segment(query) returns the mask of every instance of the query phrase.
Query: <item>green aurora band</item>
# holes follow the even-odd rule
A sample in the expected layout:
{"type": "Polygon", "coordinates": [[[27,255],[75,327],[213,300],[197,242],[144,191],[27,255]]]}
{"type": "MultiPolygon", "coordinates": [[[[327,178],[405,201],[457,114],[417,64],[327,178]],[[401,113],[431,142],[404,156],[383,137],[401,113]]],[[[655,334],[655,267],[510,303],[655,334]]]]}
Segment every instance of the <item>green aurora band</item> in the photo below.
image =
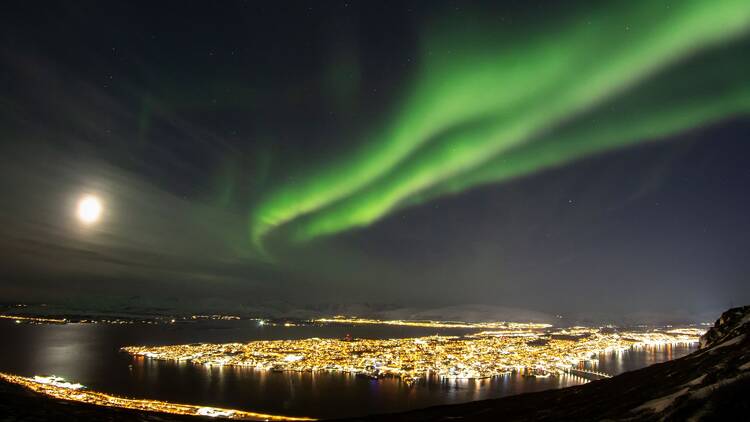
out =
{"type": "Polygon", "coordinates": [[[511,33],[495,30],[454,32],[434,30],[424,36],[419,74],[388,126],[362,143],[360,149],[304,171],[294,184],[282,185],[270,191],[251,212],[250,232],[253,243],[262,251],[265,237],[274,230],[291,240],[304,241],[371,224],[396,210],[488,183],[496,183],[564,164],[598,153],[661,138],[746,112],[750,109],[750,49],[745,35],[750,29],[750,2],[734,0],[686,1],[671,5],[657,1],[630,2],[582,13],[540,31],[511,33]]]}

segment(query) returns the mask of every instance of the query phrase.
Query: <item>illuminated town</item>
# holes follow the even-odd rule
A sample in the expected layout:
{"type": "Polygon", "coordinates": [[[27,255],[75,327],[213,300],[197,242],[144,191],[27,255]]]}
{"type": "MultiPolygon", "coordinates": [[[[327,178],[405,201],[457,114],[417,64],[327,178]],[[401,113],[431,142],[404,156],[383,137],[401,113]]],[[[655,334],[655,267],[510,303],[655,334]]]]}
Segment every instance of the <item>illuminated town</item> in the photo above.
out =
{"type": "MultiPolygon", "coordinates": [[[[18,324],[24,323],[31,324],[65,324],[69,323],[88,324],[114,324],[118,325],[129,324],[173,324],[178,322],[205,321],[209,320],[214,321],[233,321],[240,320],[241,317],[234,315],[224,315],[220,314],[204,315],[200,314],[187,316],[161,316],[145,318],[92,317],[58,317],[26,315],[0,314],[0,319],[12,320],[18,324]]],[[[257,318],[250,318],[258,320],[257,318]]]]}
{"type": "Polygon", "coordinates": [[[527,322],[522,323],[516,322],[479,322],[473,323],[446,321],[420,321],[398,320],[385,320],[361,318],[355,317],[336,316],[332,318],[322,318],[313,320],[314,323],[320,323],[327,324],[331,323],[365,325],[388,325],[418,327],[431,328],[437,328],[500,329],[518,330],[519,329],[542,329],[552,327],[550,324],[527,322]]]}
{"type": "MultiPolygon", "coordinates": [[[[353,374],[372,378],[391,377],[411,385],[421,381],[437,379],[449,380],[490,378],[514,372],[533,377],[549,377],[568,373],[605,378],[611,375],[596,371],[597,354],[611,352],[621,352],[630,348],[697,342],[704,330],[700,328],[639,328],[623,330],[611,326],[555,328],[548,324],[499,322],[469,323],[438,321],[411,321],[336,317],[310,321],[319,324],[378,324],[416,327],[473,329],[469,334],[382,339],[319,338],[253,341],[245,343],[168,345],[154,347],[132,346],[121,349],[137,359],[151,359],[214,366],[232,365],[270,371],[308,372],[325,371],[353,374]],[[585,361],[592,364],[584,367],[585,361]]],[[[86,389],[83,385],[52,376],[25,377],[0,372],[0,379],[53,398],[102,406],[185,415],[192,415],[247,420],[298,421],[315,420],[307,417],[275,415],[232,409],[123,397],[86,389]]],[[[230,316],[195,316],[190,319],[236,319],[230,316]]],[[[54,323],[41,319],[38,323],[54,323]]]]}
{"type": "Polygon", "coordinates": [[[414,338],[382,339],[330,339],[314,338],[295,340],[254,341],[245,343],[168,345],[154,347],[138,346],[124,347],[124,351],[138,357],[170,361],[180,361],[211,366],[234,365],[264,370],[306,372],[317,371],[343,372],[375,378],[394,377],[409,383],[433,377],[444,379],[481,379],[519,371],[532,376],[548,376],[566,373],[580,363],[594,360],[598,353],[622,351],[632,347],[653,345],[697,342],[703,330],[694,328],[667,330],[619,331],[606,328],[577,327],[566,329],[550,330],[535,324],[492,323],[492,327],[504,327],[500,330],[482,331],[462,336],[433,336],[414,338]]]}
{"type": "Polygon", "coordinates": [[[316,419],[311,418],[274,415],[233,409],[228,409],[194,405],[173,403],[161,401],[126,398],[93,391],[87,390],[80,384],[67,383],[63,378],[53,376],[47,377],[36,376],[32,378],[0,373],[0,379],[26,388],[37,393],[59,399],[102,406],[185,415],[217,417],[233,419],[275,421],[311,421],[316,419]]]}
{"type": "Polygon", "coordinates": [[[10,315],[0,314],[0,319],[4,319],[13,320],[17,323],[22,323],[45,324],[63,324],[67,322],[67,319],[50,318],[30,316],[26,316],[10,315]]]}

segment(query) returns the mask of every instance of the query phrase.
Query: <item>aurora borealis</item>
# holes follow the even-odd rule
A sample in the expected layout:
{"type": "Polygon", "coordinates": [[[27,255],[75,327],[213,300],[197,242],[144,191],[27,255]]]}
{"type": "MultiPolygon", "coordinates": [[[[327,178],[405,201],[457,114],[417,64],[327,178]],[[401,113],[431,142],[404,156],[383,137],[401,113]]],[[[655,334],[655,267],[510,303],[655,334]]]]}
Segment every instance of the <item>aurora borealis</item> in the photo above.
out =
{"type": "Polygon", "coordinates": [[[464,305],[495,306],[551,314],[584,311],[607,313],[663,312],[692,315],[724,309],[738,298],[750,298],[746,281],[750,199],[747,194],[750,123],[750,4],[746,1],[508,1],[412,0],[390,3],[345,0],[229,1],[214,5],[170,1],[113,4],[56,2],[8,4],[0,15],[0,257],[0,297],[19,300],[106,304],[138,303],[147,308],[204,306],[215,312],[238,306],[289,311],[328,306],[447,308],[464,305]],[[90,224],[81,220],[77,203],[88,195],[100,200],[100,217],[90,224]]]}
{"type": "Polygon", "coordinates": [[[426,35],[421,52],[423,61],[414,84],[388,125],[365,141],[360,148],[304,173],[293,183],[273,189],[252,211],[250,234],[258,247],[269,232],[289,224],[293,240],[307,240],[370,224],[386,216],[392,210],[485,183],[497,182],[631,144],[652,140],[749,110],[748,60],[739,53],[748,47],[746,42],[695,64],[687,60],[740,38],[750,28],[750,5],[743,1],[695,2],[670,7],[668,2],[636,2],[588,10],[564,22],[530,34],[474,29],[453,34],[450,30],[426,35]],[[707,96],[701,89],[716,83],[721,88],[707,96]]]}

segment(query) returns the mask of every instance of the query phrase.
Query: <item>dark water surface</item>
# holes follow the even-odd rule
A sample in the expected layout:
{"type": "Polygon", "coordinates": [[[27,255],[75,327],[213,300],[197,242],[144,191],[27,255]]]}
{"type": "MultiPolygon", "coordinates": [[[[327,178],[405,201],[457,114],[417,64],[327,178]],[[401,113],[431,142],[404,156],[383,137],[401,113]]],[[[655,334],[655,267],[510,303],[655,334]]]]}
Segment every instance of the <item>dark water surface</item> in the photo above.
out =
{"type": "MultiPolygon", "coordinates": [[[[252,340],[327,337],[391,338],[446,334],[461,335],[471,330],[376,326],[260,326],[254,321],[209,321],[156,325],[131,324],[127,325],[92,324],[36,325],[0,321],[0,337],[6,340],[0,349],[0,371],[26,376],[54,374],[96,390],[124,396],[239,409],[277,414],[319,417],[342,417],[399,411],[441,404],[450,404],[582,384],[584,379],[574,375],[532,378],[514,374],[485,380],[431,381],[409,386],[395,379],[376,380],[339,373],[279,373],[236,367],[207,367],[186,363],[162,362],[132,357],[118,350],[125,345],[158,345],[203,342],[239,342],[252,340]]],[[[683,356],[696,348],[683,345],[644,348],[599,356],[598,370],[615,374],[683,356]]]]}

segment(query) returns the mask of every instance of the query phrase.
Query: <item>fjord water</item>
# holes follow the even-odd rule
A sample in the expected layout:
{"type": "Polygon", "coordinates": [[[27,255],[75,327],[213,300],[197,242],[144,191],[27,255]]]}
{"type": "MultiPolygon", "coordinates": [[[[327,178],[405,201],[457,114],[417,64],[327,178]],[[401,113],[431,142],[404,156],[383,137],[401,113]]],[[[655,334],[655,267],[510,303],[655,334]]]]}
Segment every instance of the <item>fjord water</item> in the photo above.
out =
{"type": "MultiPolygon", "coordinates": [[[[260,325],[253,321],[206,321],[156,325],[138,324],[113,325],[107,324],[77,324],[49,325],[15,324],[11,321],[0,321],[0,336],[6,340],[0,350],[0,371],[27,376],[54,374],[96,390],[134,398],[145,398],[279,414],[319,417],[340,417],[392,412],[443,404],[451,404],[582,384],[584,379],[574,375],[535,378],[514,374],[490,379],[449,381],[432,380],[410,385],[389,378],[377,380],[345,374],[325,372],[311,373],[283,373],[235,367],[206,367],[189,363],[161,362],[128,355],[118,349],[127,345],[158,345],[209,342],[217,343],[317,337],[342,338],[348,334],[356,338],[390,338],[435,335],[461,335],[472,330],[382,326],[349,326],[341,325],[289,327],[260,325]]],[[[599,356],[598,369],[615,374],[682,356],[694,350],[696,346],[678,345],[635,349],[622,353],[603,354],[599,356]]]]}

